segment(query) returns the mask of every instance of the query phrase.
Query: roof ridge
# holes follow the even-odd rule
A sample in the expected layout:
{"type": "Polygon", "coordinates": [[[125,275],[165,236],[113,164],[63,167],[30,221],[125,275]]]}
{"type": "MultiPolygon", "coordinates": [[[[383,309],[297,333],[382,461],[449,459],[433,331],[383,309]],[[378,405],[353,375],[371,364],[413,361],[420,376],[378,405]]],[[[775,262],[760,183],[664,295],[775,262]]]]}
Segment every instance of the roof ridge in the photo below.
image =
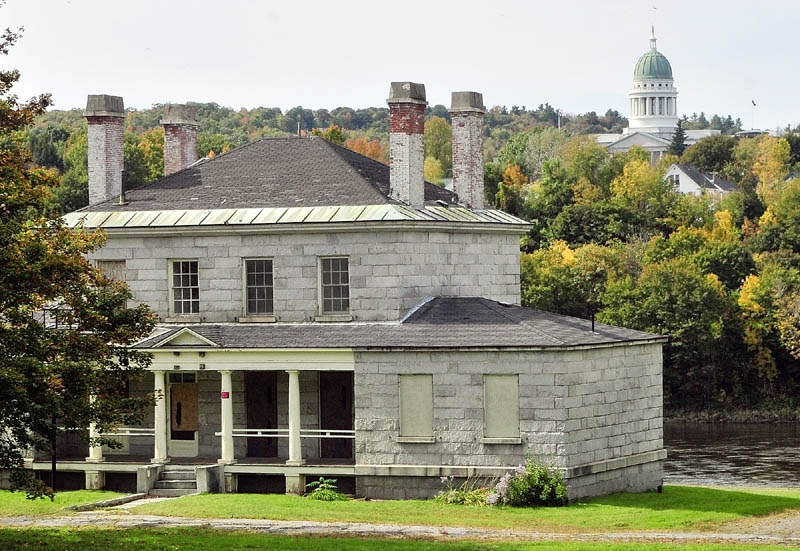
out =
{"type": "Polygon", "coordinates": [[[378,164],[388,169],[390,166],[339,144],[336,144],[320,136],[312,136],[317,138],[327,145],[328,149],[349,166],[351,170],[355,173],[366,183],[375,189],[382,196],[386,198],[390,203],[395,202],[390,196],[385,194],[376,184],[368,179],[347,160],[342,153],[346,152],[351,155],[355,155],[367,162],[378,164]]]}
{"type": "MultiPolygon", "coordinates": [[[[202,162],[209,163],[226,156],[234,152],[239,152],[253,145],[270,138],[263,137],[240,146],[236,146],[228,151],[223,153],[217,154],[210,158],[207,156],[196,160],[191,165],[140,186],[125,190],[126,192],[143,190],[155,185],[159,184],[174,178],[191,169],[197,168],[198,164],[202,162]]],[[[105,200],[99,203],[91,204],[85,206],[72,212],[80,212],[92,207],[118,199],[121,195],[116,195],[105,200]]],[[[283,137],[275,137],[277,138],[288,139],[283,137]]]]}

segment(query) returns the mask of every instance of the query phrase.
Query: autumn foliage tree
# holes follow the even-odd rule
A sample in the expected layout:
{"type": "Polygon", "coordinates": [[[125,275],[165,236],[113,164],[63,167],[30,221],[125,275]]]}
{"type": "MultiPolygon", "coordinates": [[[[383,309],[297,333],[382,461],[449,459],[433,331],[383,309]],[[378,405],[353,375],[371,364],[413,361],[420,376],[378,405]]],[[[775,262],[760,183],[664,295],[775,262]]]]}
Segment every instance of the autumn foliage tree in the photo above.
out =
{"type": "Polygon", "coordinates": [[[364,136],[361,136],[356,138],[350,138],[345,141],[344,146],[353,151],[378,161],[385,162],[388,160],[386,147],[384,147],[378,139],[370,139],[364,136]]]}
{"type": "MultiPolygon", "coordinates": [[[[150,358],[127,347],[149,333],[155,318],[146,306],[126,307],[131,294],[124,282],[112,280],[91,265],[85,255],[105,243],[103,233],[68,229],[47,205],[58,180],[56,171],[33,166],[30,152],[14,136],[50,105],[50,95],[44,94],[22,104],[10,90],[19,77],[18,71],[0,71],[0,428],[0,468],[12,470],[12,483],[35,497],[51,490],[29,477],[23,469],[24,451],[31,447],[54,454],[59,428],[84,430],[93,422],[102,433],[118,424],[139,422],[143,406],[152,398],[128,398],[124,391],[126,382],[143,374],[150,358]]],[[[20,30],[0,34],[0,54],[6,54],[19,37],[20,30]]],[[[100,438],[94,444],[108,442],[100,438]]]]}

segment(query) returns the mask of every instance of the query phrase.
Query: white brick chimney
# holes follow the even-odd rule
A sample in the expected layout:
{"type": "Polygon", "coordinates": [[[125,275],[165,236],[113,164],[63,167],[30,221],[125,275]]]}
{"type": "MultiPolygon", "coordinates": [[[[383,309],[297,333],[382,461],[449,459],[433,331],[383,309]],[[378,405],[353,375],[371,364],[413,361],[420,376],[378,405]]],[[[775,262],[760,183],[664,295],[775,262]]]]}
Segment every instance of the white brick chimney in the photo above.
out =
{"type": "Polygon", "coordinates": [[[390,196],[411,206],[420,207],[424,205],[424,115],[427,104],[424,84],[409,82],[391,82],[390,96],[387,100],[390,111],[390,141],[389,152],[390,174],[390,196]]]}
{"type": "Polygon", "coordinates": [[[476,92],[453,92],[451,98],[451,106],[450,110],[452,126],[452,154],[453,190],[457,195],[460,203],[476,209],[484,208],[484,169],[483,146],[483,129],[485,110],[481,94],[476,92]]]}
{"type": "Polygon", "coordinates": [[[124,106],[122,97],[106,95],[88,95],[87,106],[84,114],[88,123],[88,155],[89,205],[101,202],[120,195],[122,188],[123,155],[124,147],[124,106]]]}
{"type": "Polygon", "coordinates": [[[198,124],[196,107],[191,105],[175,104],[167,104],[161,124],[164,128],[164,162],[165,176],[188,167],[198,159],[197,146],[197,132],[198,124]]]}

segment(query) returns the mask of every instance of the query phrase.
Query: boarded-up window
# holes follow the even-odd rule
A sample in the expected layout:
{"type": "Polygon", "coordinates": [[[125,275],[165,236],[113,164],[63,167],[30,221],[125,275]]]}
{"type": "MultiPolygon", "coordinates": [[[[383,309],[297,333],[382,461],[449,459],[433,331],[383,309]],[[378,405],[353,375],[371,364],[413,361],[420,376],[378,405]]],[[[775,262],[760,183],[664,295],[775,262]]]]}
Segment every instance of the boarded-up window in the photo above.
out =
{"type": "Polygon", "coordinates": [[[518,375],[484,375],[484,437],[489,438],[516,438],[520,437],[519,406],[519,382],[518,375]]]}
{"type": "Polygon", "coordinates": [[[400,416],[400,437],[433,437],[433,400],[432,375],[399,375],[400,416]]]}
{"type": "Polygon", "coordinates": [[[124,281],[126,280],[126,264],[125,260],[98,260],[96,264],[97,268],[99,269],[108,277],[119,280],[124,281]]]}

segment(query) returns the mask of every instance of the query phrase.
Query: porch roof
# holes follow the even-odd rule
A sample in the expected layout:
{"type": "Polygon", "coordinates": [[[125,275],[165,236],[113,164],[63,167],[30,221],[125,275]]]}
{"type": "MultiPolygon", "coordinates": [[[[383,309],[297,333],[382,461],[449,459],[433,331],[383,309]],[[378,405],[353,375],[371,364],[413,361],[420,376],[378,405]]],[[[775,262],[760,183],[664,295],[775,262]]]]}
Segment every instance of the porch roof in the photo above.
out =
{"type": "Polygon", "coordinates": [[[182,348],[169,343],[172,337],[188,329],[212,343],[210,349],[321,349],[408,349],[431,348],[447,349],[516,348],[557,348],[613,344],[640,341],[666,341],[665,336],[597,323],[593,333],[590,321],[499,302],[479,297],[440,297],[426,299],[398,323],[355,322],[341,323],[297,323],[160,325],[150,337],[134,346],[139,349],[182,348]]]}

